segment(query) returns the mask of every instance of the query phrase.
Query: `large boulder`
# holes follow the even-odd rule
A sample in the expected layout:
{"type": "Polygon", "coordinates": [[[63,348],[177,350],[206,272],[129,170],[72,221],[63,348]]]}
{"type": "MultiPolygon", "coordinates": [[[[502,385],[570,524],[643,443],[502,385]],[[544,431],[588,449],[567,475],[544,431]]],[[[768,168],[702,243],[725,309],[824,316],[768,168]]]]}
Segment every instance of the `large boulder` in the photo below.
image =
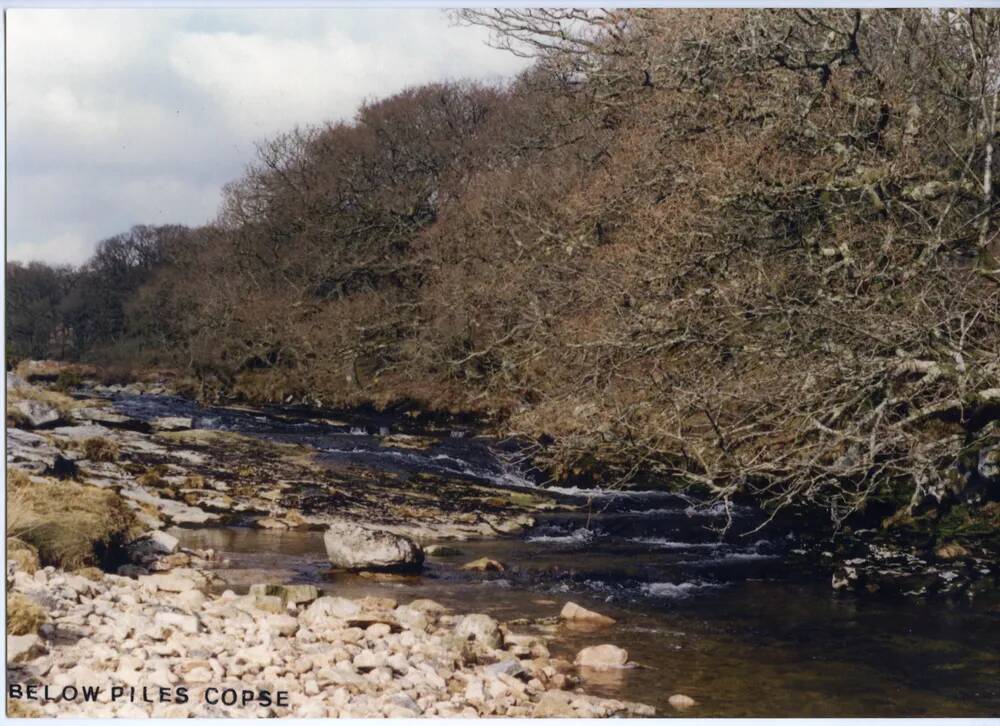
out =
{"type": "Polygon", "coordinates": [[[52,406],[36,400],[27,399],[14,402],[12,406],[21,416],[24,422],[31,428],[38,428],[49,425],[52,425],[62,420],[62,416],[58,410],[52,406]]]}
{"type": "Polygon", "coordinates": [[[329,559],[334,566],[349,570],[409,571],[420,569],[424,559],[424,553],[418,545],[406,537],[344,521],[331,523],[324,536],[324,542],[329,559]]]}

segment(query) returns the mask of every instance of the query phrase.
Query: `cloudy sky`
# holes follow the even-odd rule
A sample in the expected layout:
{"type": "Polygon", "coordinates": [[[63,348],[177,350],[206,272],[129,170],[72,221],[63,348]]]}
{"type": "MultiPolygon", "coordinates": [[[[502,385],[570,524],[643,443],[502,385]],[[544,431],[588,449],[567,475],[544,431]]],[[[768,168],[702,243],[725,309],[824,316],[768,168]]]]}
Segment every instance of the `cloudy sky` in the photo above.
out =
{"type": "Polygon", "coordinates": [[[362,100],[384,96],[416,83],[455,78],[499,79],[517,73],[524,61],[488,47],[482,30],[455,26],[443,11],[422,9],[316,10],[149,10],[13,9],[7,13],[7,121],[8,259],[78,264],[87,258],[99,240],[140,223],[204,223],[215,216],[222,184],[239,176],[254,154],[254,142],[295,126],[351,117],[362,100]]]}

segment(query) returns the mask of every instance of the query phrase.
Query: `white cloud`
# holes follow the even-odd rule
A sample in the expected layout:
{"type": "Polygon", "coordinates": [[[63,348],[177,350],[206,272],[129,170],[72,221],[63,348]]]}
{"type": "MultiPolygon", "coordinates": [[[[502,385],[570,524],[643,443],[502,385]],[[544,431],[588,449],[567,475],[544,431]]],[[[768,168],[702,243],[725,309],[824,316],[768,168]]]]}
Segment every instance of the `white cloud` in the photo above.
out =
{"type": "Polygon", "coordinates": [[[80,263],[100,240],[138,223],[202,223],[214,217],[222,184],[238,175],[252,159],[254,141],[291,127],[351,117],[362,100],[381,97],[418,83],[455,78],[493,79],[511,76],[524,66],[523,61],[485,46],[485,35],[476,29],[452,27],[445,13],[434,10],[147,10],[13,9],[7,15],[8,141],[8,254],[11,259],[80,263]]]}

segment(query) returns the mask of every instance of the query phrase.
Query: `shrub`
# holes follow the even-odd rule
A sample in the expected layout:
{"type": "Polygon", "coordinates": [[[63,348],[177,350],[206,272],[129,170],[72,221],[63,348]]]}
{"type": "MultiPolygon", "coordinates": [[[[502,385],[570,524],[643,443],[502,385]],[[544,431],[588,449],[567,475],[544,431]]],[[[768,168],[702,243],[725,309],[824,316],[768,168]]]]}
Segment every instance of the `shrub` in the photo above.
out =
{"type": "Polygon", "coordinates": [[[112,462],[117,461],[120,451],[117,443],[108,439],[101,437],[93,437],[85,440],[82,445],[83,452],[87,458],[93,461],[106,462],[112,462]]]}

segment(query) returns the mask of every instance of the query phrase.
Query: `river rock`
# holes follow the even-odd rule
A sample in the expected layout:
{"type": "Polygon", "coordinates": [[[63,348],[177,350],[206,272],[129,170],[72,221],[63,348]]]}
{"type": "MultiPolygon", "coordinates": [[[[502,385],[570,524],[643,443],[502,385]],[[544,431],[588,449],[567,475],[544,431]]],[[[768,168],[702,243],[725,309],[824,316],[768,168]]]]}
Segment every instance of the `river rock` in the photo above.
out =
{"type": "Polygon", "coordinates": [[[350,570],[385,570],[402,571],[417,570],[422,566],[424,554],[421,548],[409,538],[384,531],[372,529],[347,521],[332,523],[324,535],[324,542],[329,559],[334,566],[350,570]]]}
{"type": "Polygon", "coordinates": [[[672,707],[678,710],[685,710],[698,704],[693,698],[684,694],[675,694],[669,697],[668,702],[672,707]]]}
{"type": "Polygon", "coordinates": [[[575,660],[576,666],[599,670],[625,667],[628,661],[628,652],[624,649],[611,644],[603,644],[584,648],[578,653],[575,660]]]}
{"type": "Polygon", "coordinates": [[[614,619],[596,612],[584,608],[573,602],[567,602],[561,611],[560,616],[564,621],[590,625],[612,625],[616,623],[614,619]]]}
{"type": "Polygon", "coordinates": [[[490,571],[495,572],[505,572],[505,566],[497,560],[486,557],[483,557],[470,562],[462,566],[463,570],[486,572],[490,571]]]}
{"type": "Polygon", "coordinates": [[[456,635],[463,639],[477,642],[492,648],[501,648],[503,637],[496,620],[486,614],[470,614],[462,618],[455,630],[456,635]]]}

